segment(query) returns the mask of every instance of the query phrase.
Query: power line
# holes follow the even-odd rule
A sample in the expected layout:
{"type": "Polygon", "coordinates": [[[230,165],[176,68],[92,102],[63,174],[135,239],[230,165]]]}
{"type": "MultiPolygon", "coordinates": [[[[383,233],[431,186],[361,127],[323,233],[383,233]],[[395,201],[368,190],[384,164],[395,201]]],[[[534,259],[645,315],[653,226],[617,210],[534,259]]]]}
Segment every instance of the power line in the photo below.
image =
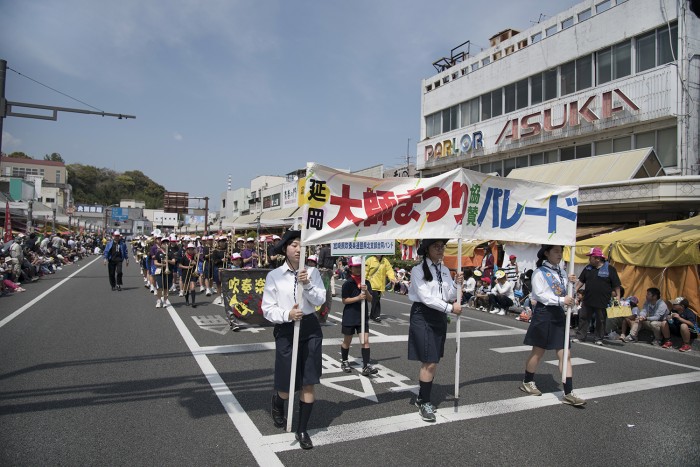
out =
{"type": "Polygon", "coordinates": [[[69,95],[51,87],[36,80],[15,70],[8,66],[7,69],[12,71],[23,77],[32,81],[51,90],[80,103],[98,111],[103,112],[103,110],[95,107],[69,95]]]}

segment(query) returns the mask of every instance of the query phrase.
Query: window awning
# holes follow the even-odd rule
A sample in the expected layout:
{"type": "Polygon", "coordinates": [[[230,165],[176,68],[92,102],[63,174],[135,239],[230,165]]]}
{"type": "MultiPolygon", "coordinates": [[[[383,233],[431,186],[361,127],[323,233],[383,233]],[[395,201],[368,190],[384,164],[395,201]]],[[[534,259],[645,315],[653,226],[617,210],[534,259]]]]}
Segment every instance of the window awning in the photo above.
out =
{"type": "Polygon", "coordinates": [[[653,148],[642,148],[633,150],[592,157],[515,169],[510,172],[507,178],[546,183],[557,185],[574,185],[581,186],[661,176],[666,174],[653,148]]]}

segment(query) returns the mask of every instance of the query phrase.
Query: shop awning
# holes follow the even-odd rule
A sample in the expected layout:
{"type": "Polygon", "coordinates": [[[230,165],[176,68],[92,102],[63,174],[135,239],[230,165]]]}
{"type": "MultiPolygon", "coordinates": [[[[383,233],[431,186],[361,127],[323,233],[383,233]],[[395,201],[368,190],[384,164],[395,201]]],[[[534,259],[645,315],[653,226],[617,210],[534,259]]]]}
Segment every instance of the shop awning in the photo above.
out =
{"type": "Polygon", "coordinates": [[[515,169],[510,172],[507,178],[516,179],[560,185],[574,185],[581,186],[661,176],[666,175],[662,166],[652,147],[633,150],[561,162],[515,169]]]}

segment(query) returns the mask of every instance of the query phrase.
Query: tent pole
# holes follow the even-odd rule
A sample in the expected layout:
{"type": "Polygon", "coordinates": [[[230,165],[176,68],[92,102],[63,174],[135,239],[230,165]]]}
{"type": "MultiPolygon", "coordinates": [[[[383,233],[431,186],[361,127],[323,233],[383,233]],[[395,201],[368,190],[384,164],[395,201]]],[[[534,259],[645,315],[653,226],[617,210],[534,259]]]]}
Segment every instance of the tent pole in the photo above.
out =
{"type": "MultiPolygon", "coordinates": [[[[572,311],[575,305],[575,301],[573,305],[567,308],[566,314],[565,335],[564,350],[562,364],[562,383],[566,383],[566,376],[568,368],[568,362],[570,347],[569,343],[570,335],[570,327],[572,311]]],[[[568,269],[568,277],[575,273],[574,272],[575,244],[570,247],[570,255],[568,269]]],[[[567,289],[567,294],[575,300],[574,292],[574,282],[569,281],[567,289]]]]}
{"type": "MultiPolygon", "coordinates": [[[[456,330],[456,340],[455,375],[454,389],[455,391],[455,398],[459,399],[459,387],[461,344],[461,315],[457,315],[456,330]]],[[[458,238],[458,250],[457,273],[458,275],[462,270],[462,238],[458,238]]],[[[457,293],[457,301],[461,306],[462,296],[462,286],[459,286],[457,293]]]]}

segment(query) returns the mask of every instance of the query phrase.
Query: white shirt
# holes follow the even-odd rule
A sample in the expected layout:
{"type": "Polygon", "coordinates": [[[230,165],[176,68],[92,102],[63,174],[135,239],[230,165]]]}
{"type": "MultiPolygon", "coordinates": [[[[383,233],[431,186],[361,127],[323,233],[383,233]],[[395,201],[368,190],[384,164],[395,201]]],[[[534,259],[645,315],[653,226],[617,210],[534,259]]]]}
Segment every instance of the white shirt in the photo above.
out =
{"type": "Polygon", "coordinates": [[[464,287],[465,292],[474,294],[476,287],[476,281],[474,277],[470,277],[470,278],[466,280],[464,287]]]}
{"type": "MultiPolygon", "coordinates": [[[[563,298],[556,295],[552,290],[547,281],[543,272],[537,267],[532,276],[532,283],[531,298],[537,302],[547,306],[563,304],[563,298]]],[[[566,272],[558,266],[554,266],[546,261],[542,264],[547,270],[547,272],[552,274],[558,278],[565,290],[567,289],[568,279],[566,272]]]]}
{"type": "Polygon", "coordinates": [[[440,274],[442,278],[442,284],[441,288],[437,276],[437,272],[433,262],[430,259],[426,258],[427,263],[433,276],[433,280],[429,282],[425,280],[422,263],[420,263],[411,270],[411,280],[408,292],[408,299],[414,302],[420,302],[429,307],[442,312],[447,313],[452,312],[453,308],[450,302],[454,302],[457,297],[457,287],[450,274],[449,269],[442,264],[439,265],[440,274]]]}
{"type": "MultiPolygon", "coordinates": [[[[290,322],[289,314],[296,302],[294,295],[295,271],[289,267],[286,261],[283,265],[269,272],[266,278],[262,301],[263,316],[269,321],[276,324],[290,322]]],[[[326,290],[319,272],[315,267],[306,267],[310,283],[308,284],[297,283],[297,289],[302,288],[302,302],[300,307],[304,315],[315,313],[316,307],[322,305],[326,300],[326,290]]]]}
{"type": "Polygon", "coordinates": [[[505,295],[509,298],[514,301],[515,300],[514,291],[514,286],[513,282],[507,280],[502,284],[497,280],[495,284],[491,289],[490,293],[494,295],[505,295]]]}

